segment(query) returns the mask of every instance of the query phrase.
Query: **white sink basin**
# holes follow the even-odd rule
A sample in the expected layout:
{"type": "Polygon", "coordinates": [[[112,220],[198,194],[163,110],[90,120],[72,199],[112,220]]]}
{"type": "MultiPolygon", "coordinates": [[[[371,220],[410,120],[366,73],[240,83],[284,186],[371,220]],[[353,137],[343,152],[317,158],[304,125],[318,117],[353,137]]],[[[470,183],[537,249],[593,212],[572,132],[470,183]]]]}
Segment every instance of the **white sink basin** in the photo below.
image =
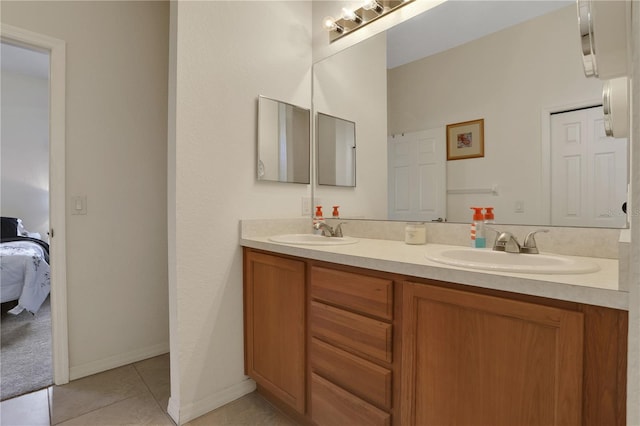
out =
{"type": "Polygon", "coordinates": [[[270,241],[279,243],[303,245],[320,245],[324,246],[335,245],[343,245],[357,243],[357,239],[348,236],[342,237],[326,237],[321,235],[311,234],[285,234],[269,237],[270,241]]]}
{"type": "Polygon", "coordinates": [[[495,251],[488,249],[456,248],[437,248],[431,247],[425,255],[427,259],[440,263],[455,266],[475,269],[497,271],[537,274],[580,274],[596,272],[600,269],[597,264],[586,259],[550,254],[518,254],[495,251]]]}

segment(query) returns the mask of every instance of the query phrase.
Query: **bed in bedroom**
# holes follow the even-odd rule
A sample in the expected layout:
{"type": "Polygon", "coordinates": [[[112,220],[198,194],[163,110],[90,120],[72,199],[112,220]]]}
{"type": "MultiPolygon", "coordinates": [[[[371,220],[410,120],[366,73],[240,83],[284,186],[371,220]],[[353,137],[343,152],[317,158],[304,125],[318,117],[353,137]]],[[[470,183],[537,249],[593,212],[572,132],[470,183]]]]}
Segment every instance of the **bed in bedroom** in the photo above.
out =
{"type": "Polygon", "coordinates": [[[26,310],[34,315],[50,293],[50,288],[49,245],[41,239],[39,234],[31,233],[24,229],[21,219],[2,216],[0,234],[0,302],[3,303],[17,300],[19,304],[8,312],[16,315],[26,310]]]}

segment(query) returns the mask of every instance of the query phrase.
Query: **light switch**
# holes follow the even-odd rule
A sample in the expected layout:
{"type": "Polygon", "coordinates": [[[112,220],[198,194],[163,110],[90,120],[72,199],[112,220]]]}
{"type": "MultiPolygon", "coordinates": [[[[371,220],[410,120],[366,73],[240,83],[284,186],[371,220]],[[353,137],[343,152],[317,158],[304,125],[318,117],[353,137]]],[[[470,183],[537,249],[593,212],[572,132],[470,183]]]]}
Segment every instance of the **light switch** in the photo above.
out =
{"type": "Polygon", "coordinates": [[[87,215],[87,208],[86,201],[87,197],[85,195],[81,196],[71,196],[71,215],[87,215]]]}

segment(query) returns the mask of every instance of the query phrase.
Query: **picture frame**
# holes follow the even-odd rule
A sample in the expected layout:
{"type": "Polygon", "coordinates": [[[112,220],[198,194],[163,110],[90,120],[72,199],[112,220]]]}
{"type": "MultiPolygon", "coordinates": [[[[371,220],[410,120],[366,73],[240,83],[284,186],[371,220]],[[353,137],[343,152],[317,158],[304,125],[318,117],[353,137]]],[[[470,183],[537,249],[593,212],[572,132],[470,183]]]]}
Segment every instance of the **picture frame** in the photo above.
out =
{"type": "Polygon", "coordinates": [[[468,121],[457,123],[446,125],[447,139],[447,161],[474,158],[484,157],[484,119],[478,119],[476,120],[468,121]]]}

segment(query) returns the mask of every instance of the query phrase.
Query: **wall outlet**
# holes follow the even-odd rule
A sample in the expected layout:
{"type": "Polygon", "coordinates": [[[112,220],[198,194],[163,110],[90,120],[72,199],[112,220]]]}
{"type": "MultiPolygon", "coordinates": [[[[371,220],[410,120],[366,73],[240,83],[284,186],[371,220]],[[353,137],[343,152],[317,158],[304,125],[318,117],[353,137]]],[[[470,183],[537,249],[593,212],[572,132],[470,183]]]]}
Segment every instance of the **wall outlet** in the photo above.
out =
{"type": "Polygon", "coordinates": [[[517,202],[516,200],[514,211],[516,213],[524,213],[524,201],[520,200],[518,200],[517,202]]]}

